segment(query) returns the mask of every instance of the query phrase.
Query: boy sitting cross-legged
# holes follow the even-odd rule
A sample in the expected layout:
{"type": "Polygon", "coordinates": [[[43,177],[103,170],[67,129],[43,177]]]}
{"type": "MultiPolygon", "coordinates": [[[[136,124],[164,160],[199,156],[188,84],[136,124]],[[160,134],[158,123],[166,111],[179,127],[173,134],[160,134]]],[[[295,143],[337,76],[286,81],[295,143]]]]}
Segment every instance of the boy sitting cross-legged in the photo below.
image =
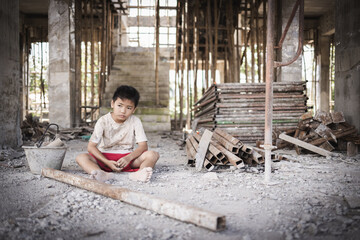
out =
{"type": "Polygon", "coordinates": [[[137,181],[148,182],[152,175],[153,168],[159,158],[159,154],[154,151],[148,151],[147,139],[140,119],[133,115],[139,102],[140,96],[138,91],[134,88],[130,86],[122,85],[115,92],[112,99],[111,104],[113,111],[99,118],[95,126],[94,131],[89,141],[87,149],[89,153],[80,154],[75,158],[78,165],[97,180],[103,182],[114,177],[112,172],[130,172],[129,179],[137,181]],[[134,150],[134,142],[138,143],[138,147],[134,150]]]}

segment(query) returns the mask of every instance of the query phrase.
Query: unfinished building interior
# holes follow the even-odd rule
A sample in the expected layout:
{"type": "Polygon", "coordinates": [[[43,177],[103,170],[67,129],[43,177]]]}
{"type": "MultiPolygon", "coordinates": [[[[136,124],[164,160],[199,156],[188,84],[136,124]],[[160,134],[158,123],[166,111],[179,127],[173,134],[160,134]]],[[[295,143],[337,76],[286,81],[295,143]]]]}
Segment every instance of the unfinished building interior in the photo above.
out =
{"type": "MultiPolygon", "coordinates": [[[[0,236],[12,239],[39,239],[57,236],[65,239],[94,237],[102,239],[117,238],[152,239],[204,239],[210,237],[217,239],[269,239],[318,238],[351,239],[359,233],[360,184],[358,148],[360,141],[360,2],[355,0],[134,0],[3,0],[0,5],[1,32],[0,41],[0,94],[2,102],[0,112],[0,152],[3,198],[0,236]],[[111,111],[110,104],[114,90],[121,85],[132,85],[139,91],[141,96],[135,115],[141,119],[146,132],[155,143],[149,146],[160,153],[160,167],[151,186],[134,185],[132,189],[167,197],[193,205],[222,213],[227,217],[227,228],[221,217],[213,232],[181,224],[174,225],[175,220],[165,220],[152,212],[144,214],[123,204],[121,209],[129,213],[122,216],[129,221],[132,228],[113,229],[101,224],[94,232],[69,220],[74,225],[61,223],[63,219],[90,216],[100,217],[105,208],[93,208],[99,212],[73,214],[80,208],[66,207],[64,216],[50,207],[57,204],[55,189],[69,202],[82,196],[96,198],[83,192],[62,193],[71,191],[64,185],[31,176],[21,146],[33,144],[40,139],[49,123],[58,125],[61,139],[67,142],[68,149],[63,169],[76,172],[75,154],[86,150],[87,141],[98,118],[111,111]],[[244,174],[258,174],[267,184],[254,188],[260,195],[246,193],[246,205],[254,204],[260,206],[269,199],[274,201],[271,206],[287,198],[263,193],[272,189],[280,194],[281,186],[272,183],[270,176],[274,173],[277,180],[294,181],[282,167],[272,167],[273,160],[301,163],[301,158],[306,155],[304,163],[312,171],[324,171],[330,175],[322,178],[337,180],[339,184],[322,194],[334,197],[334,201],[322,196],[323,206],[335,204],[335,208],[327,207],[322,221],[312,219],[319,211],[314,199],[308,212],[304,208],[292,210],[276,225],[272,225],[272,207],[267,208],[263,219],[260,211],[240,210],[240,206],[232,210],[225,207],[245,200],[235,194],[244,174]],[[202,179],[204,172],[226,174],[209,180],[209,187],[191,188],[196,196],[180,197],[188,182],[202,179]],[[13,201],[29,194],[14,189],[20,184],[22,190],[32,184],[36,185],[29,209],[24,211],[26,203],[21,199],[15,207],[13,201]],[[259,222],[265,225],[264,229],[238,226],[235,222],[246,223],[237,212],[242,212],[252,223],[259,222]],[[177,179],[160,177],[167,171],[180,173],[177,179]],[[276,153],[275,148],[295,150],[295,155],[276,153]],[[329,170],[322,170],[308,158],[315,158],[329,170]],[[60,214],[55,223],[51,220],[41,223],[55,212],[60,214]],[[210,201],[221,190],[222,203],[210,201]],[[205,140],[210,147],[201,154],[201,147],[205,140]],[[230,179],[218,184],[213,185],[219,178],[230,179]],[[228,197],[226,187],[236,196],[228,197]],[[208,188],[218,189],[207,195],[208,188]],[[205,136],[210,131],[212,135],[207,141],[205,136]],[[336,196],[328,191],[341,191],[336,196]],[[155,224],[163,224],[167,231],[155,224]],[[45,217],[38,217],[42,210],[45,217]]],[[[295,198],[288,197],[288,208],[292,201],[305,201],[295,183],[291,187],[295,198]]],[[[318,179],[315,172],[303,173],[295,178],[318,179]]],[[[306,191],[321,192],[322,179],[317,186],[309,185],[306,191]]],[[[183,220],[201,226],[196,220],[183,220]]],[[[118,207],[114,202],[106,202],[113,207],[118,207]]],[[[250,180],[259,183],[259,177],[250,180]]],[[[53,137],[56,131],[49,129],[53,137]]]]}

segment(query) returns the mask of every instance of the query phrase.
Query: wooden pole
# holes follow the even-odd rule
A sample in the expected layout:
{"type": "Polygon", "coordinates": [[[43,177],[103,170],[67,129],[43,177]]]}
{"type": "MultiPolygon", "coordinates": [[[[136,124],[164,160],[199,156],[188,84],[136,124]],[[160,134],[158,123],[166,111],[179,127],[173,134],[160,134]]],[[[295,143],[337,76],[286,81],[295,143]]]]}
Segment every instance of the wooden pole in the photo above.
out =
{"type": "Polygon", "coordinates": [[[243,56],[245,61],[245,71],[246,83],[249,83],[248,78],[248,65],[247,56],[248,38],[247,27],[248,9],[248,0],[245,0],[245,11],[244,30],[245,28],[244,36],[244,40],[245,40],[243,56]]]}
{"type": "Polygon", "coordinates": [[[193,70],[194,76],[194,101],[195,103],[198,99],[197,92],[197,81],[198,61],[199,56],[198,41],[199,34],[198,30],[198,26],[199,8],[199,0],[195,0],[194,12],[193,16],[193,22],[194,36],[193,55],[194,56],[193,61],[194,66],[193,70]]]}
{"type": "MultiPolygon", "coordinates": [[[[90,0],[90,14],[91,28],[90,32],[91,42],[91,98],[90,102],[91,106],[94,106],[94,99],[95,95],[94,88],[94,59],[95,55],[94,50],[95,52],[95,45],[94,47],[95,42],[94,37],[94,15],[93,11],[94,0],[90,0]]],[[[93,114],[91,114],[91,121],[93,121],[93,114]]]]}
{"type": "Polygon", "coordinates": [[[263,60],[263,82],[267,81],[266,80],[266,45],[267,39],[266,41],[267,33],[266,28],[267,24],[266,7],[266,1],[268,0],[263,0],[263,40],[263,60]]]}
{"type": "MultiPolygon", "coordinates": [[[[204,62],[205,68],[205,73],[206,89],[210,88],[209,87],[209,35],[208,33],[209,29],[209,25],[207,20],[205,22],[206,27],[205,42],[205,64],[204,62]]],[[[206,14],[206,19],[207,19],[207,15],[206,14]]]]}
{"type": "Polygon", "coordinates": [[[101,33],[102,31],[101,50],[101,65],[100,76],[99,93],[98,91],[100,102],[102,98],[102,93],[103,87],[105,83],[105,78],[106,58],[106,21],[106,9],[107,7],[106,0],[103,0],[102,5],[102,26],[101,33]]]}
{"type": "Polygon", "coordinates": [[[211,57],[211,61],[208,62],[211,63],[210,70],[211,68],[211,75],[210,80],[211,78],[211,84],[214,83],[214,65],[213,57],[214,59],[213,36],[212,28],[211,15],[211,10],[210,1],[207,1],[207,13],[208,31],[208,38],[210,51],[211,57]]]}
{"type": "Polygon", "coordinates": [[[226,219],[224,215],[211,212],[195,207],[156,197],[152,195],[139,192],[109,184],[103,183],[90,179],[50,168],[43,168],[41,172],[42,176],[56,180],[80,188],[108,197],[145,209],[153,211],[159,214],[165,215],[180,221],[191,223],[204,228],[214,231],[220,231],[225,229],[226,225],[226,219]]]}
{"type": "MultiPolygon", "coordinates": [[[[113,14],[112,14],[110,2],[108,2],[108,16],[107,33],[108,31],[107,37],[108,41],[107,45],[108,49],[107,54],[108,54],[107,61],[107,82],[109,81],[111,69],[112,61],[112,38],[113,20],[113,14]]],[[[106,84],[104,86],[103,92],[105,92],[105,88],[106,84]]]]}
{"type": "Polygon", "coordinates": [[[256,42],[257,58],[257,62],[258,78],[258,82],[261,82],[261,64],[260,47],[259,29],[259,19],[258,8],[260,4],[260,0],[256,0],[256,4],[255,2],[256,7],[255,10],[256,10],[255,14],[256,28],[255,26],[256,32],[256,42]]]}
{"type": "Polygon", "coordinates": [[[191,93],[190,88],[191,90],[190,77],[190,67],[191,69],[190,62],[190,29],[188,28],[189,24],[189,20],[190,16],[189,11],[189,4],[188,0],[186,0],[185,3],[185,23],[186,33],[185,37],[186,47],[186,60],[187,58],[186,70],[187,76],[186,81],[187,92],[186,105],[186,128],[190,130],[190,120],[191,122],[190,115],[190,107],[191,97],[191,93]]]}
{"type": "Polygon", "coordinates": [[[73,125],[75,126],[79,126],[81,121],[81,107],[80,109],[81,103],[81,46],[82,24],[82,20],[81,22],[82,14],[82,10],[81,1],[74,1],[75,5],[75,101],[73,104],[75,105],[74,114],[74,120],[73,125]]]}
{"type": "Polygon", "coordinates": [[[155,89],[156,105],[160,105],[159,88],[159,32],[160,22],[160,18],[159,14],[160,8],[159,4],[160,4],[159,0],[156,0],[156,17],[155,21],[156,41],[155,61],[155,89]]]}
{"type": "Polygon", "coordinates": [[[251,17],[250,18],[250,27],[251,33],[250,31],[251,45],[251,82],[254,83],[255,81],[255,39],[254,32],[255,34],[254,23],[254,10],[255,12],[254,0],[250,0],[251,11],[250,13],[251,17]]]}
{"type": "Polygon", "coordinates": [[[214,43],[213,55],[212,74],[212,83],[215,83],[216,81],[217,60],[218,50],[218,27],[219,23],[218,8],[217,0],[213,0],[214,4],[214,43]]]}
{"type": "Polygon", "coordinates": [[[177,89],[179,73],[179,51],[178,47],[180,32],[180,27],[181,8],[180,1],[177,2],[177,7],[176,12],[177,10],[176,21],[176,36],[175,55],[175,77],[174,96],[174,124],[175,130],[178,129],[177,120],[177,89]]]}
{"type": "Polygon", "coordinates": [[[183,99],[184,81],[184,62],[185,38],[185,7],[184,0],[181,1],[182,9],[182,32],[181,55],[181,81],[179,91],[180,89],[179,97],[180,95],[180,118],[179,116],[180,124],[179,126],[181,131],[183,127],[183,99]]]}
{"type": "MultiPolygon", "coordinates": [[[[85,62],[84,71],[85,69],[84,76],[84,84],[83,88],[84,94],[84,101],[83,105],[86,106],[87,106],[87,78],[88,68],[87,70],[88,64],[88,14],[87,10],[88,8],[88,4],[87,0],[84,0],[84,33],[85,51],[85,55],[84,64],[85,62]]],[[[85,110],[84,119],[86,122],[86,113],[87,109],[85,107],[84,112],[85,110]]]]}

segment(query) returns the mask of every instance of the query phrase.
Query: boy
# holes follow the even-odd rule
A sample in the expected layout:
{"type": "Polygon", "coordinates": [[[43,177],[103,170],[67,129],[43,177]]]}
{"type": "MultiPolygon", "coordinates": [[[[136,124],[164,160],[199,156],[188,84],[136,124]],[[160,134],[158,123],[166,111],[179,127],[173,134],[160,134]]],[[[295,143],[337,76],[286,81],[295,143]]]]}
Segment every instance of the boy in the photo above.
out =
{"type": "Polygon", "coordinates": [[[111,104],[113,111],[99,118],[95,126],[94,131],[89,141],[87,149],[89,153],[84,153],[77,156],[76,161],[78,165],[98,181],[104,182],[114,177],[112,172],[131,172],[129,178],[135,181],[148,182],[152,175],[153,168],[159,158],[159,154],[154,151],[148,151],[147,139],[140,119],[133,115],[139,102],[140,96],[138,91],[134,88],[130,86],[122,85],[115,92],[112,99],[111,104]],[[139,145],[134,151],[134,140],[139,145]]]}

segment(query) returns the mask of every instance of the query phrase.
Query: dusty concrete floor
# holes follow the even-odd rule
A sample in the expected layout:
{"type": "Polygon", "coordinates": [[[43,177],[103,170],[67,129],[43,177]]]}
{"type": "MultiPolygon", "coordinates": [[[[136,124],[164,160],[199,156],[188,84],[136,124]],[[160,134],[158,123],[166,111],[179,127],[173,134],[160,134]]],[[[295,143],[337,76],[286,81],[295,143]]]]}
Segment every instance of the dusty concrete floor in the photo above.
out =
{"type": "MultiPolygon", "coordinates": [[[[276,185],[270,186],[263,184],[264,175],[261,168],[254,168],[216,173],[218,180],[208,180],[206,172],[198,172],[186,166],[186,155],[170,134],[165,138],[158,134],[148,134],[150,148],[159,152],[161,156],[153,176],[152,182],[146,184],[134,183],[128,179],[127,173],[118,174],[112,184],[147,193],[159,197],[217,212],[226,215],[227,229],[220,232],[212,232],[194,225],[182,222],[62,183],[32,174],[25,165],[26,159],[21,153],[6,149],[0,150],[0,182],[1,188],[0,199],[0,239],[219,239],[359,239],[360,225],[360,154],[352,158],[343,157],[328,159],[314,155],[293,155],[291,151],[287,152],[291,160],[273,163],[274,172],[272,178],[276,185]]],[[[77,154],[85,151],[87,142],[80,140],[74,140],[66,143],[69,147],[62,170],[88,177],[76,165],[74,159],[77,154]]]]}

